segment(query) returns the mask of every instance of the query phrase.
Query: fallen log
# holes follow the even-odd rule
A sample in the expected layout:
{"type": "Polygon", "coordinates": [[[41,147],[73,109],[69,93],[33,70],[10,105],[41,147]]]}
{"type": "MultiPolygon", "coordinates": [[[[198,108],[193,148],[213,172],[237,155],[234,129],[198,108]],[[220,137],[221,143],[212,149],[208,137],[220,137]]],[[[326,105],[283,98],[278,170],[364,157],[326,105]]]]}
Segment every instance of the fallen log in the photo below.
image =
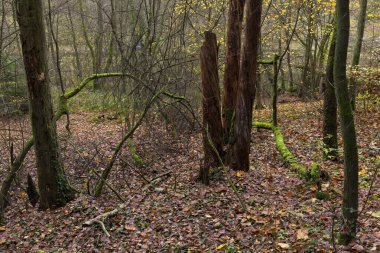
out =
{"type": "Polygon", "coordinates": [[[314,163],[309,169],[302,165],[298,163],[297,159],[286,146],[284,140],[283,136],[279,127],[275,126],[271,123],[267,122],[254,122],[253,125],[254,128],[262,128],[272,130],[274,134],[276,146],[281,155],[285,162],[289,167],[303,178],[309,181],[313,181],[317,183],[320,189],[319,183],[320,185],[321,180],[328,177],[327,172],[321,170],[318,163],[314,163]]]}

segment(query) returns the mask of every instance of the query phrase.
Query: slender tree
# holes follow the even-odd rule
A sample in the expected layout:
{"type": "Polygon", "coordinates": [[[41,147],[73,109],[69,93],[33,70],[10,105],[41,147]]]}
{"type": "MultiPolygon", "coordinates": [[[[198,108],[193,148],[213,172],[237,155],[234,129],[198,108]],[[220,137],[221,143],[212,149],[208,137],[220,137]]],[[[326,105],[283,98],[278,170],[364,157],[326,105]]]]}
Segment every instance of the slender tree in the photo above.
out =
{"type": "MultiPolygon", "coordinates": [[[[351,68],[355,68],[359,65],[362,46],[366,18],[367,4],[367,0],[360,0],[360,13],[359,15],[357,28],[356,35],[356,39],[354,47],[353,56],[351,66],[351,68]]],[[[354,80],[351,77],[350,81],[350,85],[351,91],[350,90],[351,100],[351,105],[353,109],[354,110],[355,110],[356,92],[357,86],[354,80]]]]}
{"type": "Polygon", "coordinates": [[[20,29],[20,36],[22,44],[23,59],[27,78],[29,97],[31,108],[31,119],[36,157],[39,190],[41,195],[40,202],[40,208],[44,209],[62,206],[74,198],[74,191],[70,186],[64,171],[60,153],[53,110],[51,101],[50,86],[47,63],[45,26],[43,22],[43,9],[41,0],[18,0],[18,21],[20,29]]]}
{"type": "Polygon", "coordinates": [[[337,156],[338,141],[337,134],[337,108],[335,92],[333,71],[334,65],[334,58],[336,43],[336,28],[335,28],[332,35],[331,39],[327,65],[326,72],[326,82],[324,88],[324,104],[323,117],[323,145],[324,143],[323,151],[325,159],[329,159],[334,160],[337,156]]]}
{"type": "Polygon", "coordinates": [[[255,84],[257,80],[258,54],[262,6],[262,0],[248,0],[246,3],[246,13],[245,24],[246,24],[242,55],[242,59],[240,67],[239,78],[239,84],[237,92],[236,109],[236,116],[234,126],[234,134],[230,159],[230,165],[232,169],[248,171],[249,169],[249,158],[251,137],[252,121],[252,112],[255,93],[255,84]]]}
{"type": "Polygon", "coordinates": [[[340,115],[341,128],[344,148],[344,179],[343,202],[343,207],[342,205],[344,227],[341,233],[341,242],[347,245],[356,234],[356,226],[358,214],[358,155],[354,117],[353,114],[349,98],[348,83],[346,75],[347,51],[349,39],[350,23],[349,0],[337,0],[336,8],[337,26],[337,33],[334,66],[334,79],[335,89],[340,115]]]}

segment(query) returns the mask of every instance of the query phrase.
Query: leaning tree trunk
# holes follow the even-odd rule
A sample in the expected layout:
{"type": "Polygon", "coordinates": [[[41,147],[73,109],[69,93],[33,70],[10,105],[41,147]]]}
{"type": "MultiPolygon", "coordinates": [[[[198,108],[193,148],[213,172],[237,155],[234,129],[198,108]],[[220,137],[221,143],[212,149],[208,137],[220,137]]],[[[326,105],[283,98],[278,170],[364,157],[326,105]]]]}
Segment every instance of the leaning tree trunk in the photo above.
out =
{"type": "Polygon", "coordinates": [[[349,0],[337,0],[336,11],[337,9],[337,34],[335,55],[334,64],[334,83],[340,115],[341,127],[344,150],[344,171],[343,212],[344,226],[341,235],[341,242],[347,244],[356,236],[356,226],[358,214],[358,155],[355,126],[355,123],[349,98],[348,85],[346,74],[347,50],[348,46],[350,25],[349,6],[349,0]]]}
{"type": "Polygon", "coordinates": [[[222,112],[223,119],[224,141],[228,144],[231,131],[233,124],[234,110],[236,102],[236,95],[239,79],[240,54],[241,48],[241,36],[242,24],[244,5],[244,0],[230,0],[229,7],[229,15],[227,33],[227,39],[226,54],[224,78],[223,108],[223,114],[222,112]]]}
{"type": "Polygon", "coordinates": [[[43,21],[42,0],[34,0],[24,1],[18,0],[18,21],[20,29],[20,36],[22,44],[23,59],[27,78],[29,97],[31,108],[31,120],[34,140],[37,165],[38,183],[41,197],[40,202],[40,208],[44,209],[62,206],[74,198],[74,191],[69,185],[68,180],[65,174],[60,153],[52,105],[51,101],[50,86],[47,63],[45,29],[43,21]]]}
{"type": "Polygon", "coordinates": [[[216,36],[214,33],[209,32],[205,32],[205,41],[201,49],[201,74],[202,82],[203,104],[203,135],[204,157],[204,162],[200,169],[199,177],[204,184],[209,184],[209,169],[213,167],[217,167],[221,165],[219,159],[222,155],[223,149],[223,140],[222,135],[223,131],[221,119],[220,102],[219,77],[218,76],[218,50],[216,36]]]}
{"type": "Polygon", "coordinates": [[[333,71],[334,65],[334,58],[336,43],[336,32],[334,28],[331,40],[326,71],[326,81],[324,89],[324,98],[323,121],[323,153],[325,159],[334,160],[337,158],[338,141],[337,134],[337,108],[335,92],[333,71]]]}
{"type": "MultiPolygon", "coordinates": [[[[358,21],[357,31],[356,34],[356,39],[354,48],[352,61],[351,68],[356,68],[359,64],[362,45],[365,26],[366,16],[367,4],[367,0],[360,0],[360,13],[358,21]]],[[[350,87],[351,105],[353,109],[355,111],[356,95],[357,85],[354,79],[350,77],[350,87]]]]}
{"type": "Polygon", "coordinates": [[[247,171],[249,170],[249,159],[251,135],[252,123],[252,110],[255,93],[255,84],[257,80],[258,54],[262,4],[262,0],[248,0],[246,6],[247,9],[245,22],[246,26],[240,70],[240,79],[237,93],[236,108],[236,116],[234,126],[234,134],[230,159],[230,167],[233,169],[247,171]]]}

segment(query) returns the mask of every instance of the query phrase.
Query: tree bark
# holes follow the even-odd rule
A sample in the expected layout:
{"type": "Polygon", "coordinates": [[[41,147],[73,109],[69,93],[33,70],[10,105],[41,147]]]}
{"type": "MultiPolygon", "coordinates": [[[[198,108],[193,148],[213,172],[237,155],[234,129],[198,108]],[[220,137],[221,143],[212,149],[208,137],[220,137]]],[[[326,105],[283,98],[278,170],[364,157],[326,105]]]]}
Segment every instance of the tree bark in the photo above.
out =
{"type": "Polygon", "coordinates": [[[223,99],[223,114],[222,112],[223,122],[224,142],[228,144],[232,126],[233,128],[233,119],[234,111],[236,103],[236,94],[239,81],[240,52],[241,50],[241,36],[242,24],[244,8],[244,0],[230,0],[229,5],[229,17],[228,21],[227,34],[226,57],[225,62],[224,81],[223,88],[224,86],[223,99]]]}
{"type": "Polygon", "coordinates": [[[325,159],[335,160],[337,157],[338,142],[337,131],[337,108],[335,92],[333,68],[334,68],[334,58],[336,43],[336,28],[335,28],[332,35],[328,58],[327,66],[326,71],[326,81],[324,89],[324,97],[323,120],[323,153],[325,159]]]}
{"type": "Polygon", "coordinates": [[[211,168],[220,166],[219,157],[223,157],[223,140],[222,136],[223,131],[221,119],[220,102],[219,77],[218,76],[218,52],[216,36],[214,33],[209,32],[205,32],[205,40],[201,49],[201,76],[202,80],[203,106],[203,135],[204,157],[204,162],[200,169],[199,177],[204,184],[209,184],[209,169],[211,168]],[[216,154],[212,145],[213,145],[219,154],[216,154]]]}
{"type": "Polygon", "coordinates": [[[262,0],[248,0],[246,6],[247,9],[245,22],[246,26],[243,47],[243,52],[239,75],[240,77],[237,94],[236,107],[236,116],[234,126],[234,134],[230,159],[230,167],[235,170],[249,171],[249,159],[252,123],[252,110],[255,93],[255,90],[257,78],[258,54],[261,18],[262,4],[262,0]]]}
{"type": "Polygon", "coordinates": [[[347,52],[349,37],[350,24],[349,7],[349,0],[337,0],[336,10],[337,16],[337,35],[334,64],[334,83],[340,115],[341,128],[343,140],[344,154],[344,179],[343,202],[343,211],[344,227],[341,233],[340,239],[343,244],[347,244],[356,236],[356,226],[358,214],[358,155],[355,126],[355,123],[349,98],[348,85],[346,74],[347,52]]]}
{"type": "Polygon", "coordinates": [[[278,125],[277,118],[277,109],[278,91],[278,83],[279,65],[278,61],[279,59],[279,55],[275,54],[273,60],[273,68],[274,74],[273,78],[272,91],[273,92],[272,97],[272,121],[274,126],[276,126],[278,125]]]}
{"type": "Polygon", "coordinates": [[[31,106],[31,120],[35,147],[39,190],[41,195],[40,204],[41,209],[53,208],[62,206],[74,198],[74,191],[70,186],[64,170],[60,153],[51,99],[48,70],[47,64],[45,27],[43,21],[43,17],[42,0],[36,0],[24,1],[18,0],[18,21],[20,29],[20,36],[22,44],[23,57],[27,80],[30,104],[31,106]]]}

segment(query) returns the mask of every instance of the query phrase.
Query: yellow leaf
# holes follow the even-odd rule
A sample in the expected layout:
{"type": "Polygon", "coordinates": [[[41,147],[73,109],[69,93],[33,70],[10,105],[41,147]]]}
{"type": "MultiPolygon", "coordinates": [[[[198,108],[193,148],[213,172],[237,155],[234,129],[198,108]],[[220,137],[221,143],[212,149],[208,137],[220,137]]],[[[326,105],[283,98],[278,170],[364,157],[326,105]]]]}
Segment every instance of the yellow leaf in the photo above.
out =
{"type": "Polygon", "coordinates": [[[2,227],[4,226],[0,227],[0,232],[2,232],[6,231],[6,227],[2,227]]]}
{"type": "Polygon", "coordinates": [[[236,174],[237,177],[243,177],[245,173],[243,172],[245,171],[237,171],[236,174]]]}
{"type": "Polygon", "coordinates": [[[360,177],[361,176],[367,174],[368,170],[367,172],[366,168],[362,168],[359,172],[360,177]]]}
{"type": "Polygon", "coordinates": [[[297,240],[307,240],[309,238],[308,235],[308,230],[306,229],[299,229],[296,234],[297,240]]]}
{"type": "Polygon", "coordinates": [[[216,250],[221,250],[225,248],[226,246],[226,244],[222,244],[218,246],[217,245],[216,250]]]}
{"type": "Polygon", "coordinates": [[[27,195],[27,193],[23,191],[19,193],[19,197],[22,199],[24,199],[27,195]]]}
{"type": "Polygon", "coordinates": [[[283,249],[289,249],[290,247],[290,245],[286,243],[277,243],[280,248],[283,249]]]}

